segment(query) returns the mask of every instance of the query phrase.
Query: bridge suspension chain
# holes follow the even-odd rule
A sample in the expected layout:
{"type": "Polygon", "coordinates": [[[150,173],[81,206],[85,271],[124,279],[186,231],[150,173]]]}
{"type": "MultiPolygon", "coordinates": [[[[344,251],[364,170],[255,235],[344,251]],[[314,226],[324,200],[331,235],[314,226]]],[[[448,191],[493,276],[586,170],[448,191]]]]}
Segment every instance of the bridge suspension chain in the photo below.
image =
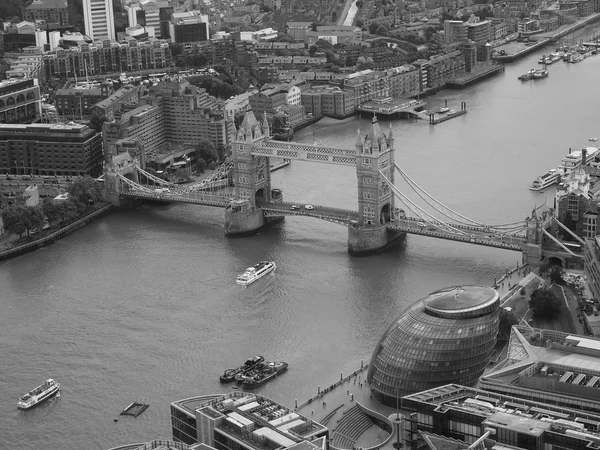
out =
{"type": "Polygon", "coordinates": [[[428,224],[439,229],[455,235],[467,235],[468,233],[462,230],[456,228],[444,222],[439,221],[435,216],[424,210],[407,197],[394,185],[391,182],[381,171],[378,171],[390,188],[405,206],[422,220],[428,224]]]}
{"type": "Polygon", "coordinates": [[[149,180],[153,181],[158,184],[166,186],[173,186],[174,184],[168,181],[162,179],[156,176],[149,173],[137,166],[136,167],[137,172],[145,177],[149,180]]]}
{"type": "Polygon", "coordinates": [[[514,228],[519,228],[525,223],[522,221],[512,223],[493,225],[487,225],[469,218],[453,210],[436,199],[413,180],[401,169],[397,163],[393,163],[396,169],[411,188],[426,202],[437,211],[444,215],[446,217],[455,221],[463,225],[494,229],[509,227],[513,225],[517,225],[519,226],[514,228]]]}
{"type": "Polygon", "coordinates": [[[147,188],[132,181],[127,178],[121,174],[117,172],[117,177],[123,182],[132,188],[133,190],[140,191],[148,193],[152,193],[156,192],[153,189],[147,188]]]}
{"type": "Polygon", "coordinates": [[[229,176],[229,174],[233,168],[233,163],[231,157],[227,157],[225,161],[210,175],[204,179],[196,183],[186,186],[182,191],[183,193],[194,192],[205,189],[210,188],[210,184],[224,179],[229,176]]]}

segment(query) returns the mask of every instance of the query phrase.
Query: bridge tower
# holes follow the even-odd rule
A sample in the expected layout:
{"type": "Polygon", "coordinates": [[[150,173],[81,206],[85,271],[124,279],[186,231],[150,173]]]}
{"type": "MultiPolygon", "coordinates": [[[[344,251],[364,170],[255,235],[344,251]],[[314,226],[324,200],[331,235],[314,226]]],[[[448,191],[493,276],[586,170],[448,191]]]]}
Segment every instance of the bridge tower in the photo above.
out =
{"type": "Polygon", "coordinates": [[[542,257],[542,252],[543,230],[546,224],[545,225],[544,217],[539,217],[535,209],[533,209],[531,217],[525,218],[526,224],[526,237],[522,249],[522,262],[529,265],[531,267],[536,267],[541,263],[542,257]]]}
{"type": "Polygon", "coordinates": [[[225,234],[230,235],[236,235],[252,233],[265,225],[265,219],[260,204],[272,201],[270,166],[269,157],[255,156],[251,154],[253,146],[259,145],[270,136],[266,112],[261,125],[252,111],[247,111],[232,144],[232,153],[235,200],[228,205],[225,211],[225,234]]]}
{"type": "Polygon", "coordinates": [[[358,195],[359,217],[357,223],[350,223],[348,230],[348,251],[355,255],[372,253],[383,249],[403,233],[388,230],[387,226],[395,214],[394,197],[382,174],[393,183],[394,179],[394,140],[391,127],[387,136],[382,132],[376,117],[374,115],[371,128],[365,135],[361,135],[359,130],[356,142],[356,167],[358,187],[358,195]]]}

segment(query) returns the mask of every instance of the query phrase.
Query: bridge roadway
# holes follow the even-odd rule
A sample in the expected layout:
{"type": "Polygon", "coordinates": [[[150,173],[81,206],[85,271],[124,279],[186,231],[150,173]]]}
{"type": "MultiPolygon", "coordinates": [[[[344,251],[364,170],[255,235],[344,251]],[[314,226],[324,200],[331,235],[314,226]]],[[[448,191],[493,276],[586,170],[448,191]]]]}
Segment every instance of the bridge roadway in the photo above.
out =
{"type": "Polygon", "coordinates": [[[391,229],[404,231],[407,233],[474,244],[517,251],[522,251],[522,245],[526,239],[522,236],[511,234],[503,234],[490,230],[486,230],[479,227],[473,227],[462,225],[457,225],[451,224],[452,227],[465,231],[468,234],[462,235],[453,234],[442,229],[436,228],[434,224],[428,224],[417,218],[405,218],[390,223],[386,226],[391,229]]]}
{"type": "Polygon", "coordinates": [[[140,190],[130,190],[126,191],[121,191],[120,195],[124,197],[146,199],[167,202],[173,202],[190,203],[200,205],[225,208],[233,198],[230,192],[225,192],[218,194],[210,194],[202,192],[148,192],[140,190]]]}
{"type": "Polygon", "coordinates": [[[317,205],[307,205],[298,203],[279,202],[275,203],[262,203],[258,206],[262,207],[266,217],[281,216],[303,216],[312,217],[328,221],[342,225],[349,225],[351,220],[358,220],[358,212],[356,211],[317,205]],[[306,206],[312,207],[312,209],[306,209],[306,206]]]}

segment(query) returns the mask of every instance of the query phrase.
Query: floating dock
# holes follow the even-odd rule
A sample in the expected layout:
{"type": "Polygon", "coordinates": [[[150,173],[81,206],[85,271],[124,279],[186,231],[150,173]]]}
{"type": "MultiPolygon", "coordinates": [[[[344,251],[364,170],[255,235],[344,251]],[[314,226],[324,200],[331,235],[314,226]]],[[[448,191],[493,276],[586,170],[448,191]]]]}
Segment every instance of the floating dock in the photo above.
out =
{"type": "Polygon", "coordinates": [[[461,102],[461,109],[457,111],[453,111],[451,110],[447,113],[443,114],[435,113],[429,115],[429,119],[430,125],[435,125],[446,121],[466,114],[467,113],[466,102],[461,102]]]}
{"type": "Polygon", "coordinates": [[[120,414],[121,415],[127,415],[135,417],[139,416],[142,413],[149,407],[149,405],[136,402],[133,402],[123,410],[120,414]]]}

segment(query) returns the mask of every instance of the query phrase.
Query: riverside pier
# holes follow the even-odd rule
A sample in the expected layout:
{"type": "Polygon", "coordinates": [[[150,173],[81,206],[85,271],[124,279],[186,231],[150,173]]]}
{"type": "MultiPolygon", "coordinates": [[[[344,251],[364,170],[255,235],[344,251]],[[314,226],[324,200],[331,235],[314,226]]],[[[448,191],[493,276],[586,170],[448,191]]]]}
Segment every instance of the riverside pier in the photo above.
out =
{"type": "MultiPolygon", "coordinates": [[[[456,111],[454,110],[450,110],[446,113],[442,112],[436,112],[429,114],[429,119],[430,125],[435,125],[441,123],[459,116],[465,115],[467,112],[466,102],[461,102],[461,109],[456,111]]],[[[447,109],[447,99],[445,103],[447,109]]]]}
{"type": "Polygon", "coordinates": [[[358,106],[357,111],[367,113],[374,114],[378,116],[383,116],[387,118],[426,118],[425,110],[426,102],[418,99],[408,99],[392,97],[377,97],[372,100],[363,103],[358,106]]]}

